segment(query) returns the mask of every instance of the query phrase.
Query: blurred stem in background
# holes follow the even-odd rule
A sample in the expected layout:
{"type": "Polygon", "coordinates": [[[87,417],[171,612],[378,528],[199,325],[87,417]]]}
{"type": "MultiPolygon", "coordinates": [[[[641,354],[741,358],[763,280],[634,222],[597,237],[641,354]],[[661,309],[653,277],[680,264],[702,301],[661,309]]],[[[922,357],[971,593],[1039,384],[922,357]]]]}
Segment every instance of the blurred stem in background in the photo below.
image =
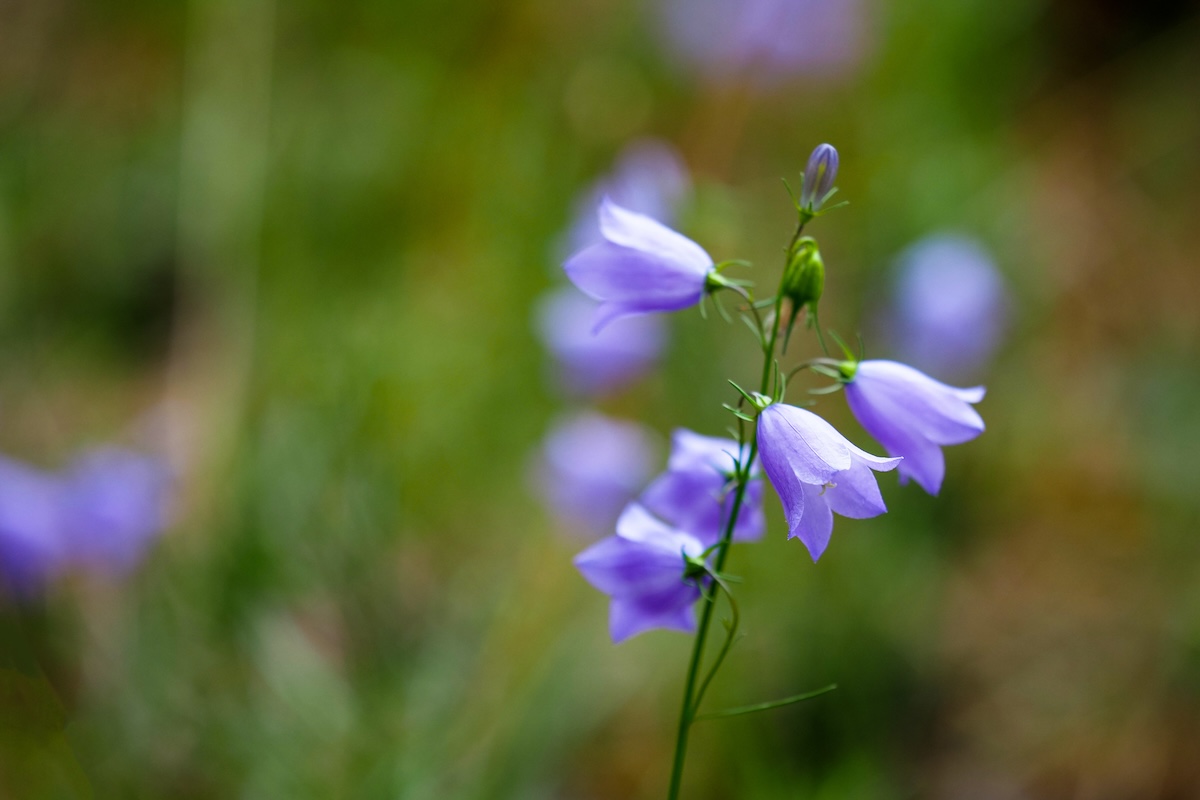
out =
{"type": "MultiPolygon", "coordinates": [[[[197,463],[215,465],[232,453],[240,431],[254,357],[255,311],[269,155],[269,128],[275,9],[273,0],[194,0],[190,8],[185,56],[178,227],[178,311],[170,357],[167,392],[168,445],[175,465],[193,475],[223,476],[223,469],[193,469],[197,463]]],[[[207,487],[192,487],[199,496],[207,496],[207,487]]]]}

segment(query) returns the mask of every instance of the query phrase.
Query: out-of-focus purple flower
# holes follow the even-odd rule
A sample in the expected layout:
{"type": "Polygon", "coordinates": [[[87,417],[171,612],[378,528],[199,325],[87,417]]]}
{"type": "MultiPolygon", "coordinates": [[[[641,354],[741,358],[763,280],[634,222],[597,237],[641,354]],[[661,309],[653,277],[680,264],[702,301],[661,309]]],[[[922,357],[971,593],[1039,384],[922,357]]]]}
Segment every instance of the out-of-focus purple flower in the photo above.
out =
{"type": "Polygon", "coordinates": [[[826,549],[831,535],[834,512],[846,517],[862,519],[877,516],[886,511],[873,471],[887,471],[895,468],[902,459],[876,457],[853,445],[826,421],[812,412],[776,402],[764,409],[758,417],[757,434],[763,467],[780,497],[789,526],[789,538],[801,538],[815,562],[826,549]]]}
{"type": "Polygon", "coordinates": [[[0,456],[0,578],[18,597],[39,593],[48,581],[73,568],[119,575],[131,569],[143,555],[151,540],[166,528],[170,481],[165,465],[155,458],[115,448],[103,448],[80,455],[64,473],[47,473],[0,456]]]}
{"type": "Polygon", "coordinates": [[[555,359],[557,379],[569,393],[593,396],[610,392],[640,377],[655,366],[662,351],[667,336],[662,318],[650,316],[627,317],[615,320],[600,331],[594,333],[592,320],[599,304],[572,287],[567,287],[543,296],[536,309],[537,328],[543,343],[555,359]]]}
{"type": "Polygon", "coordinates": [[[639,424],[611,419],[595,412],[582,412],[557,423],[547,432],[536,474],[537,487],[552,511],[565,522],[598,536],[610,532],[622,509],[644,487],[652,472],[656,458],[656,449],[652,434],[639,424]]]}
{"type": "Polygon", "coordinates": [[[165,463],[158,458],[112,447],[89,451],[76,459],[64,474],[64,533],[72,560],[85,567],[112,574],[124,574],[138,563],[152,540],[166,528],[172,480],[165,463]]]}
{"type": "Polygon", "coordinates": [[[688,566],[685,557],[699,558],[705,547],[694,536],[666,525],[637,504],[631,504],[622,514],[617,524],[616,534],[597,543],[577,556],[574,563],[588,581],[599,590],[611,596],[610,613],[610,633],[615,644],[649,629],[660,628],[693,632],[696,627],[694,603],[701,596],[696,580],[684,577],[688,566]]]}
{"type": "Polygon", "coordinates": [[[1009,301],[1005,283],[987,252],[976,240],[962,236],[941,234],[928,237],[912,245],[899,256],[893,306],[890,313],[897,353],[905,361],[937,374],[960,376],[976,373],[987,364],[1001,340],[1007,325],[1009,301]]]}
{"type": "Polygon", "coordinates": [[[606,196],[623,208],[652,218],[666,225],[673,224],[679,206],[691,189],[690,176],[681,156],[670,144],[653,138],[634,141],[622,151],[612,171],[589,189],[576,204],[570,239],[572,251],[576,252],[603,240],[597,220],[596,210],[606,196]]]}
{"type": "Polygon", "coordinates": [[[56,576],[63,566],[66,549],[62,533],[63,487],[57,477],[8,458],[0,457],[0,577],[7,588],[19,597],[26,597],[38,593],[47,581],[56,576]]]}
{"type": "Polygon", "coordinates": [[[977,437],[984,429],[984,422],[971,405],[983,399],[986,390],[982,386],[960,389],[939,382],[907,365],[885,360],[867,360],[859,363],[853,377],[845,386],[847,401],[858,422],[892,455],[904,457],[899,469],[902,483],[911,477],[929,494],[937,495],[943,481],[945,465],[941,446],[963,443],[977,437]]]}
{"type": "MultiPolygon", "coordinates": [[[[638,499],[641,504],[676,528],[688,532],[707,545],[715,544],[722,534],[732,508],[734,498],[731,481],[738,444],[734,440],[700,435],[685,429],[677,429],[672,435],[672,449],[667,471],[654,480],[638,499]]],[[[756,540],[762,536],[765,526],[762,505],[763,488],[761,480],[753,480],[748,486],[734,529],[734,539],[745,541],[756,540]]]]}
{"type": "Polygon", "coordinates": [[[697,304],[704,294],[708,277],[715,267],[713,260],[698,244],[647,216],[624,209],[605,197],[599,209],[600,227],[604,240],[572,256],[564,265],[567,275],[583,292],[601,303],[594,320],[595,330],[600,330],[617,318],[628,315],[679,310],[697,304]]]}
{"type": "Polygon", "coordinates": [[[861,0],[661,0],[662,26],[668,45],[681,61],[704,78],[717,81],[744,80],[756,85],[766,85],[796,75],[837,74],[846,72],[860,62],[864,49],[866,20],[861,0]]]}

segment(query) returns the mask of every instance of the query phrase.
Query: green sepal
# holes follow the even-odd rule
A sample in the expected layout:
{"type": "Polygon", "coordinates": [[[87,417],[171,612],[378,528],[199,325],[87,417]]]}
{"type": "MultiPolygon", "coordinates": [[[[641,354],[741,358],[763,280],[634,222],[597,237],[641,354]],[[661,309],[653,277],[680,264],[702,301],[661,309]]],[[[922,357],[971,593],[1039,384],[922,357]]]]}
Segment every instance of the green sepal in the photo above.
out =
{"type": "Polygon", "coordinates": [[[728,404],[721,404],[725,409],[740,419],[747,422],[755,422],[756,418],[745,413],[735,407],[728,404]]]}

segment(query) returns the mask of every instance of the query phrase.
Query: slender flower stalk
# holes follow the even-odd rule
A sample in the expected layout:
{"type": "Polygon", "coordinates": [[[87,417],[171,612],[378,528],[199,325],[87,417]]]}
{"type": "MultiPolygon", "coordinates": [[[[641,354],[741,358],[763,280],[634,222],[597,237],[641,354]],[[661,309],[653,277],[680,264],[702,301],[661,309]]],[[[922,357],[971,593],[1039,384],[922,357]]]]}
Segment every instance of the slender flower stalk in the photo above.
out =
{"type": "MultiPolygon", "coordinates": [[[[669,800],[677,800],[681,786],[690,729],[696,720],[704,692],[724,657],[736,633],[736,624],[730,624],[726,641],[703,682],[697,685],[709,629],[716,606],[717,594],[711,593],[703,598],[703,606],[686,677],[668,796],[669,800]]],[[[747,453],[746,459],[738,463],[734,478],[733,501],[712,561],[713,572],[722,574],[736,525],[752,474],[751,470],[758,452],[758,440],[739,418],[738,435],[739,452],[747,453]]],[[[767,396],[771,389],[771,379],[776,364],[775,357],[779,342],[780,314],[784,297],[785,270],[774,298],[771,315],[764,320],[757,312],[753,295],[747,290],[743,291],[749,308],[754,312],[763,356],[763,362],[758,395],[767,396]]],[[[805,223],[800,221],[786,251],[790,254],[801,237],[805,223]]],[[[732,605],[732,595],[725,592],[732,605]]]]}

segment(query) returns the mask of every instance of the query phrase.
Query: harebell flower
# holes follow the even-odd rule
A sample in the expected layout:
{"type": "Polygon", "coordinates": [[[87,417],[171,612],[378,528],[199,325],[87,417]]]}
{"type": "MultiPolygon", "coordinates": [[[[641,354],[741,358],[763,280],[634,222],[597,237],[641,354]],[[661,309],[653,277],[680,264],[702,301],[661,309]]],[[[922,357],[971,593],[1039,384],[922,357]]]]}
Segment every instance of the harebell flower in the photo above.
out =
{"type": "MultiPolygon", "coordinates": [[[[801,177],[799,196],[793,195],[796,222],[773,293],[758,297],[751,281],[726,277],[722,270],[745,261],[715,261],[701,245],[657,221],[604,198],[598,209],[602,240],[573,255],[564,265],[568,277],[599,304],[592,325],[600,330],[620,319],[688,308],[710,295],[731,294],[762,358],[758,384],[747,388],[730,381],[733,392],[724,406],[731,416],[728,438],[676,429],[666,470],[625,506],[612,534],[583,551],[574,562],[587,581],[610,597],[610,634],[615,643],[656,628],[693,633],[667,798],[679,798],[690,731],[699,719],[760,711],[808,699],[835,687],[716,712],[701,713],[703,698],[737,636],[739,616],[732,577],[723,570],[732,544],[759,540],[765,529],[762,507],[765,476],[781,500],[790,538],[800,539],[814,563],[828,552],[835,514],[858,519],[877,517],[887,510],[876,474],[896,470],[932,494],[939,490],[945,469],[940,447],[975,439],[985,426],[973,406],[983,399],[984,388],[955,389],[901,363],[856,358],[833,331],[827,332],[845,351],[844,358],[832,358],[817,316],[827,269],[817,242],[805,228],[840,205],[830,205],[840,164],[836,149],[825,143],[814,150],[801,177]],[[835,384],[808,390],[813,396],[844,388],[851,411],[889,455],[877,455],[848,440],[819,414],[787,399],[800,373],[831,377],[835,384]],[[788,343],[800,313],[817,335],[821,355],[789,363],[788,343]],[[729,610],[724,639],[709,653],[708,636],[719,603],[729,610]]],[[[573,445],[566,437],[556,460],[564,464],[585,464],[612,449],[619,437],[606,441],[598,426],[573,445]]],[[[597,471],[612,479],[608,466],[597,471]]]]}

